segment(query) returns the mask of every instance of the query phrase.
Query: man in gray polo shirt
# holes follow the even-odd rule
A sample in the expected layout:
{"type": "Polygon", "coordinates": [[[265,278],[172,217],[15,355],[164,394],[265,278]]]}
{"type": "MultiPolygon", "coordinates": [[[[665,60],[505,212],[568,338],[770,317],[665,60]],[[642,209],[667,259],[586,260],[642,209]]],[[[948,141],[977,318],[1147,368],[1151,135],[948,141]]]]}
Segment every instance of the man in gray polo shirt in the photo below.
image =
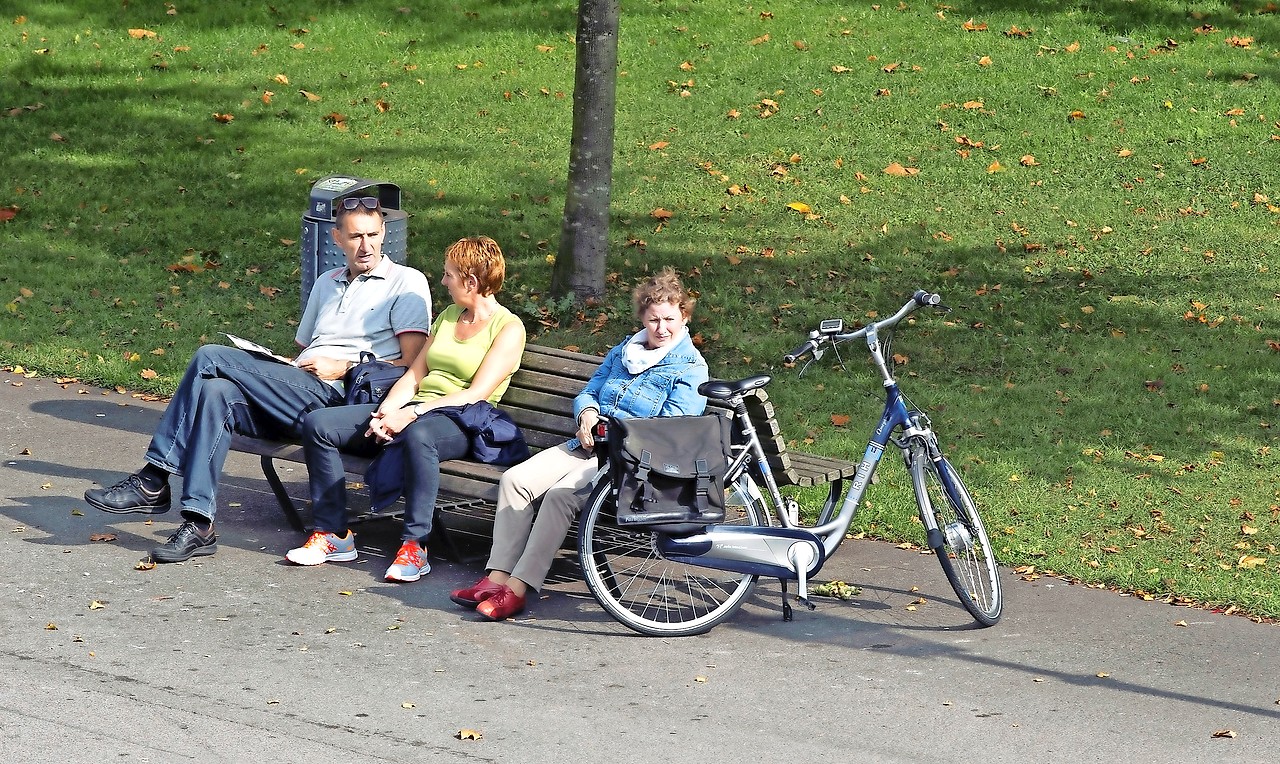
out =
{"type": "Polygon", "coordinates": [[[184,521],[168,541],[150,552],[157,562],[178,562],[217,551],[213,528],[217,485],[234,432],[256,437],[299,438],[301,421],[308,411],[344,403],[343,377],[365,351],[407,367],[424,347],[431,322],[430,292],[426,277],[419,271],[392,262],[381,254],[386,229],[377,198],[365,197],[339,200],[333,239],[345,256],[346,264],[318,276],[294,339],[302,349],[290,365],[223,345],[205,345],[196,352],[150,443],[142,469],[111,486],[86,490],[85,499],[93,507],[112,513],[160,514],[171,509],[170,474],[182,476],[181,511],[184,521]]]}

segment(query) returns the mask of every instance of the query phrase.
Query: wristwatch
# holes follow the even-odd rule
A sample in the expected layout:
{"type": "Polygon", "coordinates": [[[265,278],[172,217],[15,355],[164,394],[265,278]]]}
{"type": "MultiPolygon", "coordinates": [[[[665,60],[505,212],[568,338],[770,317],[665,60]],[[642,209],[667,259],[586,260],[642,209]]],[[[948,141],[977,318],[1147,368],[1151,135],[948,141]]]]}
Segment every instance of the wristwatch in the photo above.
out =
{"type": "Polygon", "coordinates": [[[419,402],[413,406],[412,410],[415,417],[420,417],[424,416],[428,409],[427,408],[425,402],[419,402]]]}

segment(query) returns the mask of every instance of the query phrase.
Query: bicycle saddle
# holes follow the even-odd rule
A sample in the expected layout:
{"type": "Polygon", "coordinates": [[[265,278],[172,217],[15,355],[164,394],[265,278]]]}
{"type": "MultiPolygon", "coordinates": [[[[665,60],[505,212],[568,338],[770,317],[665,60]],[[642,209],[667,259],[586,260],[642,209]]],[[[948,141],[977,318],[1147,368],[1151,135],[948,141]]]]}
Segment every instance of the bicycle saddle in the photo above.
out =
{"type": "Polygon", "coordinates": [[[749,391],[763,387],[771,382],[771,377],[767,375],[757,375],[735,381],[719,380],[709,380],[699,386],[698,392],[708,398],[719,400],[724,400],[749,391]]]}

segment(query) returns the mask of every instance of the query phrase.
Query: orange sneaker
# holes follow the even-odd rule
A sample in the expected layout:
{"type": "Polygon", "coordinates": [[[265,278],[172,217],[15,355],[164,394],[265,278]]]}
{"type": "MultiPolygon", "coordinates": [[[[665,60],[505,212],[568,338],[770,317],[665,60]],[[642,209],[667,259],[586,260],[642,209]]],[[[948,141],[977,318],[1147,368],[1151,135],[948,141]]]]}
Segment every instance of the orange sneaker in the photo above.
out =
{"type": "Polygon", "coordinates": [[[430,572],[430,566],[426,558],[426,551],[415,541],[409,540],[403,542],[392,565],[387,570],[384,577],[387,581],[410,582],[417,581],[424,575],[430,572]]]}

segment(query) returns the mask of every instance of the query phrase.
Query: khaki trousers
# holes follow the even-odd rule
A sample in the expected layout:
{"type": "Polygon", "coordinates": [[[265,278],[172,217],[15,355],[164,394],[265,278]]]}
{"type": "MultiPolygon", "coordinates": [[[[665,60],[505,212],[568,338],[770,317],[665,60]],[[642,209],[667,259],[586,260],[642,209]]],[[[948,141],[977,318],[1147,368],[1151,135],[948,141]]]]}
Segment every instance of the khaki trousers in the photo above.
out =
{"type": "Polygon", "coordinates": [[[563,445],[543,450],[524,462],[506,470],[499,483],[493,542],[486,569],[506,572],[536,590],[540,590],[553,560],[573,523],[589,498],[593,479],[598,471],[597,458],[580,448],[572,450],[563,445]]]}

